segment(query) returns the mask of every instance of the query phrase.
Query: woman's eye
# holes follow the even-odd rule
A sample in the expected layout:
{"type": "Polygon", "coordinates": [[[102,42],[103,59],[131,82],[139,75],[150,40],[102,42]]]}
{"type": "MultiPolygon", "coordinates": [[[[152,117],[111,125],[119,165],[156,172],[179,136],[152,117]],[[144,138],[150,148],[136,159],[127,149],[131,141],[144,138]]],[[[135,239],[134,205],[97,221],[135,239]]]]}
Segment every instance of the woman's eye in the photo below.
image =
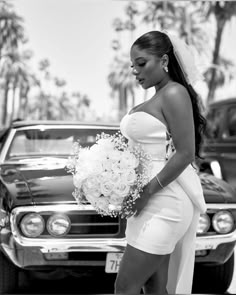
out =
{"type": "Polygon", "coordinates": [[[146,63],[142,63],[138,64],[139,67],[141,67],[145,66],[146,63]]]}

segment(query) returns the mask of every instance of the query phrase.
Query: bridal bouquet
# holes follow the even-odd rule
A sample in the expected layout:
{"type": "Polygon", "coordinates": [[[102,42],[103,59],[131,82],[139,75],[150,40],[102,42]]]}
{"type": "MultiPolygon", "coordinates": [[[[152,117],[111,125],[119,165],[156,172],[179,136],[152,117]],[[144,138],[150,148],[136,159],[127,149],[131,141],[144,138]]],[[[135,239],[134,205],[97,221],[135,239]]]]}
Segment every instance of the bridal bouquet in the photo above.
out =
{"type": "Polygon", "coordinates": [[[150,167],[151,159],[149,155],[143,151],[139,145],[133,147],[129,146],[127,142],[120,132],[112,135],[104,133],[97,135],[95,144],[90,147],[82,148],[78,142],[73,143],[73,150],[72,154],[69,158],[66,167],[67,171],[73,175],[73,181],[75,188],[73,195],[79,204],[84,204],[88,202],[92,205],[99,214],[104,215],[128,217],[134,214],[132,210],[133,204],[137,198],[139,198],[143,188],[149,179],[150,167]]]}

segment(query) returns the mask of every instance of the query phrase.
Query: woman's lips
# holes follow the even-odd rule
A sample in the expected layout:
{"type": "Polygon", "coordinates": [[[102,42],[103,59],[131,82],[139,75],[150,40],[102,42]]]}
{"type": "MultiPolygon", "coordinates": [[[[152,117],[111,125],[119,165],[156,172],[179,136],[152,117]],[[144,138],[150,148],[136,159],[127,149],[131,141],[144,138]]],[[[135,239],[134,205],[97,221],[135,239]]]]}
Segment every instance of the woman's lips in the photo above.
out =
{"type": "Polygon", "coordinates": [[[137,79],[139,84],[143,84],[144,83],[144,79],[137,79]]]}

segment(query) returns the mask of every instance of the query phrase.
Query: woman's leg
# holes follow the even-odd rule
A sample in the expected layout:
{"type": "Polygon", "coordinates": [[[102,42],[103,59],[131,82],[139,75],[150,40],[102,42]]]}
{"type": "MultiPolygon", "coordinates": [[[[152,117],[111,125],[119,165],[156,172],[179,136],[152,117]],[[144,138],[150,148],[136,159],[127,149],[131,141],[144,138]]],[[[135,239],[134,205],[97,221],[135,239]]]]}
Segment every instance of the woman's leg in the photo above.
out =
{"type": "MultiPolygon", "coordinates": [[[[155,273],[161,274],[158,277],[158,282],[155,282],[155,287],[158,283],[158,289],[161,293],[154,293],[163,295],[166,291],[167,271],[163,271],[163,269],[168,269],[169,255],[156,255],[147,253],[137,249],[129,245],[127,245],[120,267],[116,280],[115,285],[115,294],[140,294],[142,288],[151,276],[155,273]]],[[[157,290],[157,287],[154,289],[157,290]]]]}
{"type": "Polygon", "coordinates": [[[168,275],[168,268],[169,264],[170,254],[169,255],[165,255],[163,256],[163,260],[158,269],[146,282],[144,285],[143,290],[145,294],[168,294],[167,290],[166,290],[168,275]]]}

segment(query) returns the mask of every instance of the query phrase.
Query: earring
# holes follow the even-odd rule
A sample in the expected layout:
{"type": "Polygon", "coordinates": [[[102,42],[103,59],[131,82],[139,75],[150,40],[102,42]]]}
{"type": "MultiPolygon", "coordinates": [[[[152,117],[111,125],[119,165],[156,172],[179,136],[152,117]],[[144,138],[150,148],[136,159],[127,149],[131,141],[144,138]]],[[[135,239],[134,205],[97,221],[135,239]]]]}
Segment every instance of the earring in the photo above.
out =
{"type": "Polygon", "coordinates": [[[168,72],[168,68],[167,65],[165,66],[164,67],[165,72],[168,72]]]}

